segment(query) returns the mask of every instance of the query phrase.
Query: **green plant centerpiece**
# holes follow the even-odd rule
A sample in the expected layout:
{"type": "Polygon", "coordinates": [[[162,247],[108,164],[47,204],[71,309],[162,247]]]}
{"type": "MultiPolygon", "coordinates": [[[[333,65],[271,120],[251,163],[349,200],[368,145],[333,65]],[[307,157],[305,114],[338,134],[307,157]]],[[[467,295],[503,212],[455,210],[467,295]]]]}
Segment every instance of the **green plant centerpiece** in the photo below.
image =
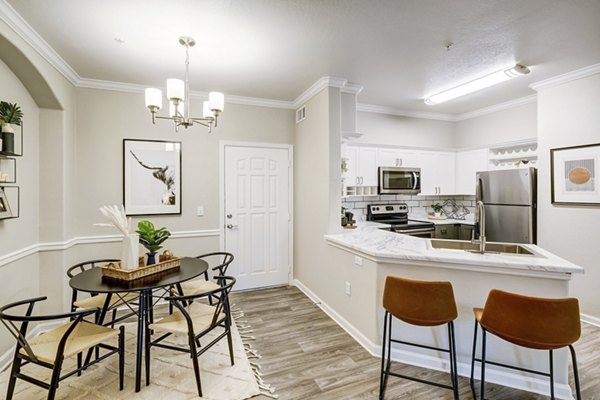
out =
{"type": "Polygon", "coordinates": [[[161,244],[169,238],[171,234],[165,226],[157,230],[153,223],[147,220],[138,221],[138,228],[136,231],[139,235],[139,241],[148,251],[148,258],[147,265],[151,265],[155,263],[155,255],[158,250],[162,248],[161,244]]]}
{"type": "Polygon", "coordinates": [[[10,153],[14,153],[14,130],[11,125],[21,125],[22,122],[23,114],[19,106],[15,103],[9,103],[5,101],[0,101],[0,120],[2,132],[2,146],[1,151],[10,153]]]}
{"type": "Polygon", "coordinates": [[[443,211],[443,207],[441,204],[437,203],[433,204],[431,206],[432,210],[433,209],[435,218],[436,217],[441,217],[443,211]]]}

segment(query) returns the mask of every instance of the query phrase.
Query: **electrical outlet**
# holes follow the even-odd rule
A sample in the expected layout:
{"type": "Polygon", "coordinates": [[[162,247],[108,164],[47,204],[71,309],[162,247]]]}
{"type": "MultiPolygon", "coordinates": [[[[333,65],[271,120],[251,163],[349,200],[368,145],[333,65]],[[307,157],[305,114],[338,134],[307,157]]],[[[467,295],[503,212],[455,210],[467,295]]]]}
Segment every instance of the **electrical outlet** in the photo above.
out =
{"type": "Polygon", "coordinates": [[[197,216],[204,216],[204,207],[202,206],[198,206],[197,209],[197,216]]]}
{"type": "Polygon", "coordinates": [[[351,286],[350,282],[347,282],[346,280],[345,285],[345,293],[347,296],[351,296],[351,286]]]}
{"type": "Polygon", "coordinates": [[[355,256],[354,263],[359,266],[362,266],[363,264],[363,258],[359,256],[355,256]]]}

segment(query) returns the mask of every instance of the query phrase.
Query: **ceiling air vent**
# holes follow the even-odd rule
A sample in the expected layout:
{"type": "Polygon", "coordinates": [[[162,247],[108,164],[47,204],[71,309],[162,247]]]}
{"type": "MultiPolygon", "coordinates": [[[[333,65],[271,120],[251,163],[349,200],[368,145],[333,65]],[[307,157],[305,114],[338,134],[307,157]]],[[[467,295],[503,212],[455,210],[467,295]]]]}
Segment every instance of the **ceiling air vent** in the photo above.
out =
{"type": "Polygon", "coordinates": [[[302,107],[296,110],[296,123],[298,123],[302,121],[306,118],[306,106],[302,106],[302,107]]]}

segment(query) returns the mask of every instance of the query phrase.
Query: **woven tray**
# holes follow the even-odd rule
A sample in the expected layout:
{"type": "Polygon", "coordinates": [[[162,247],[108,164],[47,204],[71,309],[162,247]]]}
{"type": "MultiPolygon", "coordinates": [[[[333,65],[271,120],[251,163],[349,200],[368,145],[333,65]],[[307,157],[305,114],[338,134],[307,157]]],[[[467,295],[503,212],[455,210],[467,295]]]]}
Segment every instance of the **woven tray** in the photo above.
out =
{"type": "Polygon", "coordinates": [[[168,260],[151,265],[140,267],[133,269],[122,269],[118,267],[121,263],[117,262],[100,266],[103,276],[118,280],[127,281],[131,281],[147,277],[152,275],[169,271],[175,271],[180,268],[181,260],[179,256],[168,260]]]}

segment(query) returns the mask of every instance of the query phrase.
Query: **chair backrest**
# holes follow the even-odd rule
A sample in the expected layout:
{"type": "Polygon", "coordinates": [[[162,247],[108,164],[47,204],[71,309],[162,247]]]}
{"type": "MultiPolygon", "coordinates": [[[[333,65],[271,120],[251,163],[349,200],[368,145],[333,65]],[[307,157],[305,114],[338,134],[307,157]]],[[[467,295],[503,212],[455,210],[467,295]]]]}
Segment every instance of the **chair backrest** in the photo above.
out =
{"type": "Polygon", "coordinates": [[[424,281],[414,280],[393,276],[387,276],[385,283],[383,301],[384,308],[397,318],[413,325],[432,326],[444,324],[456,319],[458,314],[451,282],[439,281],[424,281]]]}
{"type": "Polygon", "coordinates": [[[111,263],[112,262],[119,262],[119,259],[97,259],[95,260],[84,261],[72,266],[67,270],[67,274],[69,278],[73,278],[76,275],[86,270],[97,267],[98,265],[111,263]]]}
{"type": "Polygon", "coordinates": [[[11,303],[4,306],[0,307],[0,322],[7,328],[9,332],[17,341],[17,345],[16,352],[23,348],[31,360],[35,362],[39,362],[32,350],[26,338],[28,326],[30,322],[36,322],[52,320],[58,320],[67,318],[72,320],[70,327],[65,332],[59,343],[58,354],[62,354],[66,341],[77,325],[82,321],[85,316],[92,314],[98,311],[98,309],[84,310],[67,313],[50,315],[32,315],[35,303],[46,300],[48,297],[40,297],[23,300],[11,303]],[[6,311],[25,305],[27,306],[26,311],[19,313],[10,313],[6,311]],[[19,329],[15,324],[15,322],[22,322],[19,329]]]}
{"type": "Polygon", "coordinates": [[[201,259],[216,259],[213,263],[209,262],[212,260],[206,260],[211,266],[213,271],[218,271],[218,276],[223,276],[225,275],[230,264],[233,262],[234,258],[233,254],[226,252],[212,252],[195,257],[201,259]]]}
{"type": "Polygon", "coordinates": [[[510,342],[530,348],[550,350],[567,346],[578,340],[581,334],[580,314],[578,300],[574,298],[547,298],[531,297],[494,289],[489,294],[480,321],[482,327],[510,342]]]}
{"type": "Polygon", "coordinates": [[[235,277],[227,276],[219,276],[214,278],[218,281],[220,288],[207,292],[186,296],[180,296],[176,295],[165,298],[168,301],[173,302],[178,309],[182,312],[188,324],[188,329],[193,333],[193,325],[192,320],[185,305],[193,304],[194,300],[210,297],[214,308],[211,324],[211,328],[223,319],[220,315],[224,315],[228,325],[230,324],[230,315],[229,294],[236,281],[235,277]]]}

